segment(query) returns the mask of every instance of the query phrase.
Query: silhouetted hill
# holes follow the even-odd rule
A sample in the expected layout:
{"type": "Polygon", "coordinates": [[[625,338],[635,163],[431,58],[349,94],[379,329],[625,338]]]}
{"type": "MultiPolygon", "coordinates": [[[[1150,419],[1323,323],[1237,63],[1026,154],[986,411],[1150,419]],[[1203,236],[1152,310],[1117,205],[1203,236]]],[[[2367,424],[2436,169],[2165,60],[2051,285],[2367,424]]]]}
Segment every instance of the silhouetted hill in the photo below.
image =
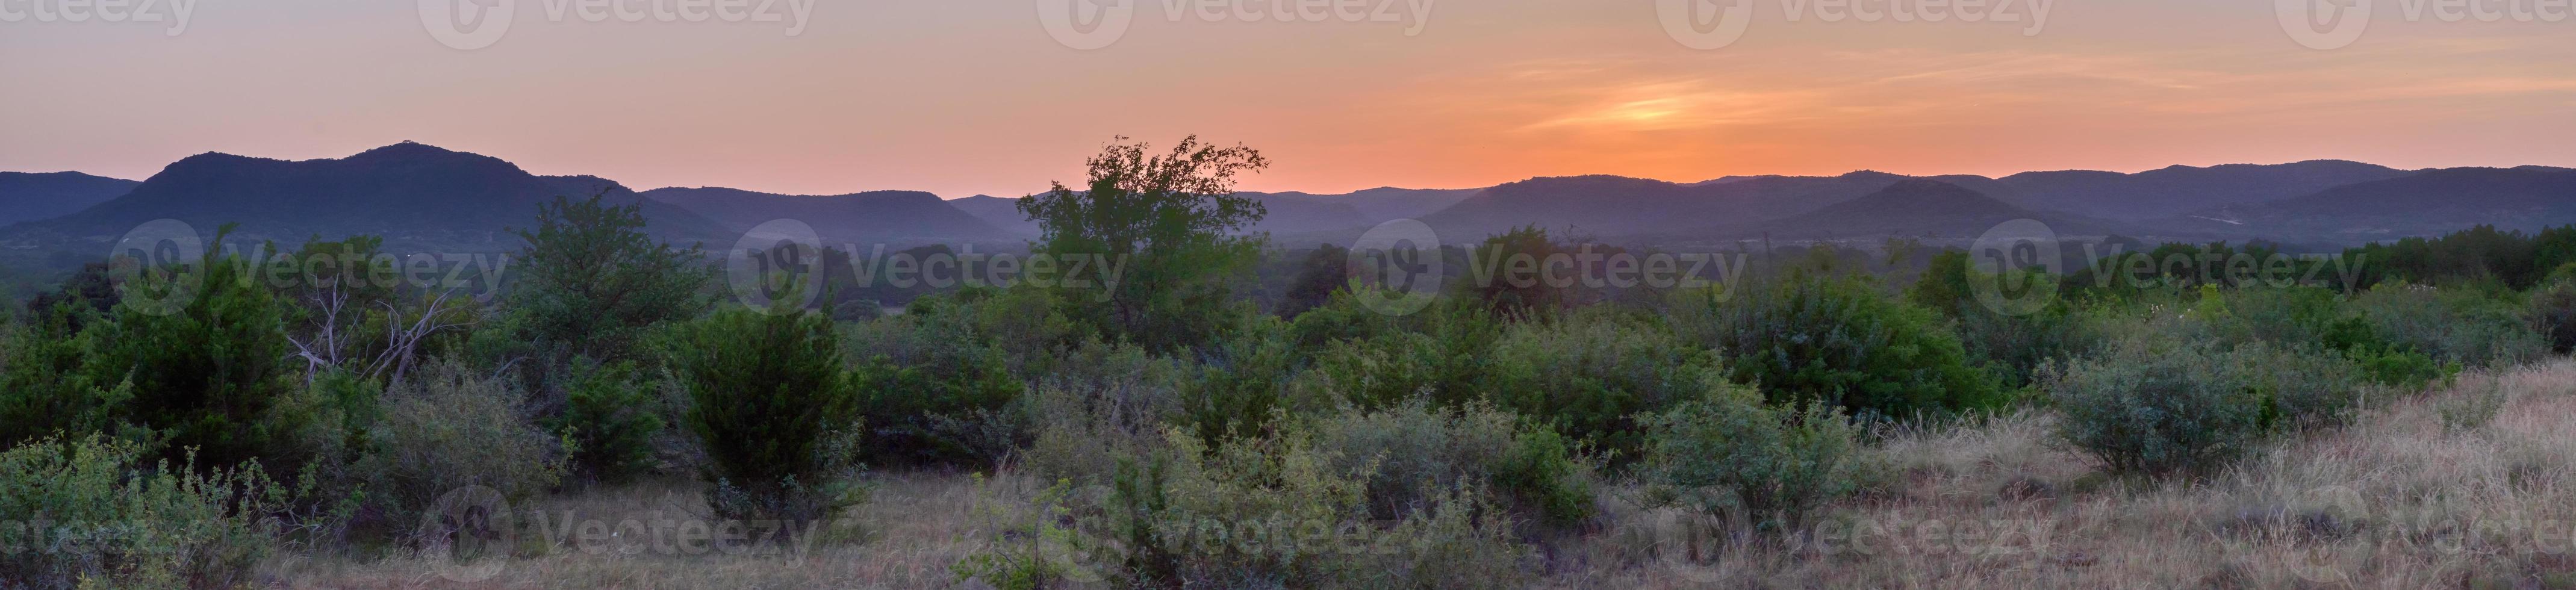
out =
{"type": "Polygon", "coordinates": [[[1306,200],[1318,203],[1347,205],[1371,225],[1394,219],[1417,218],[1456,204],[1473,196],[1483,189],[1408,189],[1389,187],[1382,187],[1341,194],[1318,194],[1301,192],[1259,193],[1273,197],[1306,200]]]}
{"type": "Polygon", "coordinates": [[[96,176],[77,172],[31,173],[0,172],[0,226],[22,222],[48,219],[71,214],[127,193],[140,183],[136,181],[96,176]]]}
{"type": "Polygon", "coordinates": [[[1425,216],[1424,220],[1449,240],[1473,239],[1527,225],[1605,237],[1641,235],[1722,226],[1739,226],[1801,214],[1868,194],[1907,179],[1898,175],[1865,171],[1834,177],[1740,177],[1690,184],[1613,176],[1537,178],[1486,189],[1454,206],[1425,216]]]}
{"type": "Polygon", "coordinates": [[[721,226],[679,208],[644,199],[616,183],[590,177],[537,177],[501,159],[405,142],[338,159],[288,161],[209,152],[173,163],[124,195],[68,216],[11,227],[0,235],[0,242],[14,249],[101,249],[138,225],[161,218],[178,219],[209,235],[225,223],[241,223],[234,236],[242,245],[272,239],[289,248],[315,235],[333,240],[355,234],[384,235],[388,251],[496,252],[516,249],[522,243],[505,229],[531,227],[540,205],[562,195],[578,199],[600,194],[614,204],[641,204],[654,234],[681,244],[725,237],[721,226]]]}
{"type": "Polygon", "coordinates": [[[2159,219],[2215,207],[2249,206],[2307,195],[2333,187],[2400,177],[2411,172],[2371,164],[2334,160],[2321,160],[2277,165],[2227,165],[2208,167],[2177,166],[2133,174],[2096,171],[2027,172],[2001,178],[2000,184],[2011,187],[2014,193],[1990,192],[1993,196],[2026,208],[2070,213],[2113,220],[2140,220],[2159,219]]]}
{"type": "Polygon", "coordinates": [[[978,218],[988,224],[1016,235],[1033,237],[1039,233],[1040,227],[1017,209],[1020,199],[980,195],[950,201],[950,205],[978,218]]]}
{"type": "Polygon", "coordinates": [[[781,195],[726,188],[664,188],[644,192],[643,196],[683,208],[714,220],[739,233],[776,219],[793,219],[807,223],[832,246],[887,244],[899,247],[944,242],[979,242],[1016,241],[1018,237],[987,223],[930,193],[915,191],[877,191],[828,196],[781,195]]]}
{"type": "Polygon", "coordinates": [[[2299,239],[2322,239],[2345,243],[2442,234],[2482,224],[2527,231],[2576,222],[2576,170],[2546,167],[2511,168],[2463,168],[2432,170],[2398,178],[2332,188],[2317,193],[2260,206],[2209,210],[2167,221],[2174,226],[2239,235],[2299,239]]]}
{"type": "Polygon", "coordinates": [[[1711,231],[1744,234],[1767,232],[1772,238],[1792,240],[1909,237],[1973,239],[2001,223],[2018,219],[2035,219],[2046,223],[2060,235],[2105,235],[2112,229],[2100,222],[2062,214],[2031,211],[1952,183],[1910,178],[1863,197],[1840,202],[1803,214],[1750,227],[1722,228],[1711,231]]]}

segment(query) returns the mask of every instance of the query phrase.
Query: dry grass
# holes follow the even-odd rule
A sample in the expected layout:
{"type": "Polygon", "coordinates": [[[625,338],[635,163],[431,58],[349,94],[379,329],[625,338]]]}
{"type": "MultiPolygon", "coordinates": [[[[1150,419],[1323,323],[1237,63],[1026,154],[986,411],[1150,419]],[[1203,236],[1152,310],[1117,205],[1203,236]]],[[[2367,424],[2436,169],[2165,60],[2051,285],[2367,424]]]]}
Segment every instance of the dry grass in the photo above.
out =
{"type": "MultiPolygon", "coordinates": [[[[2576,362],[2561,362],[2468,377],[2438,391],[2381,405],[2343,429],[2285,442],[2221,475],[2194,482],[2129,481],[2101,475],[2084,457],[2051,444],[2051,416],[2031,411],[1955,427],[1890,433],[1877,451],[1888,478],[1863,497],[1837,506],[1826,522],[1788,541],[1713,543],[1701,521],[1666,510],[1638,510],[1617,491],[1605,492],[1605,513],[1588,534],[1544,542],[1547,573],[1538,586],[1563,589],[1706,588],[2576,588],[2576,380],[2576,362]]],[[[775,559],[589,554],[554,546],[511,561],[499,576],[475,586],[446,583],[420,560],[282,562],[274,568],[283,586],[333,588],[955,588],[947,566],[984,546],[994,527],[977,502],[1023,503],[1032,491],[1024,481],[978,487],[965,475],[917,474],[885,479],[875,501],[856,514],[859,530],[831,535],[799,564],[775,559]]],[[[607,514],[691,510],[688,488],[651,486],[561,500],[554,509],[607,514]]]]}

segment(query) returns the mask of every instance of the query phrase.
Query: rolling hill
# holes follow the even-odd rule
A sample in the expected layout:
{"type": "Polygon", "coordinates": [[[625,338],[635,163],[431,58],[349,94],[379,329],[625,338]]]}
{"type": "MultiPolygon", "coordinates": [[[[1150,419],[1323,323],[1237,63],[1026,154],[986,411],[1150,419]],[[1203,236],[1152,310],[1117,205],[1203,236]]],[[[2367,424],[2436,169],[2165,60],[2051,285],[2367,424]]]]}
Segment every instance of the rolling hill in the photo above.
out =
{"type": "Polygon", "coordinates": [[[730,241],[721,225],[680,208],[645,199],[611,181],[590,177],[539,177],[501,159],[405,142],[338,159],[291,161],[209,153],[182,159],[118,197],[63,217],[16,225],[0,231],[0,244],[15,250],[101,251],[129,230],[154,219],[177,219],[209,236],[224,223],[240,223],[234,237],[241,245],[270,239],[290,248],[313,236],[334,239],[359,234],[384,236],[387,251],[495,252],[516,249],[522,243],[506,229],[532,226],[539,206],[559,196],[577,198],[599,195],[611,203],[640,205],[654,235],[679,243],[730,241]]]}
{"type": "Polygon", "coordinates": [[[877,191],[828,196],[783,195],[734,189],[710,188],[663,188],[643,192],[642,196],[687,210],[716,221],[739,233],[774,219],[792,219],[808,223],[828,244],[839,245],[887,243],[897,248],[941,242],[997,242],[1018,240],[1017,236],[984,221],[925,191],[877,191]]]}
{"type": "Polygon", "coordinates": [[[0,172],[0,226],[21,222],[48,219],[71,214],[125,194],[141,183],[136,181],[96,176],[75,172],[36,173],[0,172]]]}

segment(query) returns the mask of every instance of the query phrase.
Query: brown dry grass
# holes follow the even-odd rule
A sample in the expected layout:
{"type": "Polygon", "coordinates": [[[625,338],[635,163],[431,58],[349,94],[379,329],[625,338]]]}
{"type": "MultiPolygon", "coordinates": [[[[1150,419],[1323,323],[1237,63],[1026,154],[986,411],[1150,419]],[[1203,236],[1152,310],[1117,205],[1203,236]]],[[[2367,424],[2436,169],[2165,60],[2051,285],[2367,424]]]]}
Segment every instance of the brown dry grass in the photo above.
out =
{"type": "MultiPolygon", "coordinates": [[[[2128,481],[2102,476],[2080,455],[2051,445],[2051,416],[2031,411],[1959,426],[1891,433],[1877,451],[1889,479],[1864,497],[1838,505],[1826,523],[1793,540],[1735,545],[1708,542],[1701,522],[1670,511],[1633,509],[1620,492],[1604,492],[1607,509],[1591,532],[1546,543],[1544,589],[1794,588],[2576,588],[2576,381],[2576,362],[2562,362],[2466,377],[2435,392],[2382,404],[2345,428],[2284,442],[2219,476],[2193,482],[2128,481]],[[2502,399],[2491,421],[2474,420],[2481,399],[2502,399]]],[[[281,586],[325,588],[957,588],[948,566],[986,544],[994,527],[977,502],[1024,503],[1032,491],[1023,480],[980,486],[964,475],[914,474],[884,479],[874,501],[856,514],[859,530],[834,535],[796,566],[774,559],[588,554],[557,547],[527,550],[493,580],[469,586],[444,582],[422,560],[292,560],[272,567],[281,586]]],[[[691,489],[647,486],[557,500],[551,508],[589,513],[687,512],[691,489]]]]}

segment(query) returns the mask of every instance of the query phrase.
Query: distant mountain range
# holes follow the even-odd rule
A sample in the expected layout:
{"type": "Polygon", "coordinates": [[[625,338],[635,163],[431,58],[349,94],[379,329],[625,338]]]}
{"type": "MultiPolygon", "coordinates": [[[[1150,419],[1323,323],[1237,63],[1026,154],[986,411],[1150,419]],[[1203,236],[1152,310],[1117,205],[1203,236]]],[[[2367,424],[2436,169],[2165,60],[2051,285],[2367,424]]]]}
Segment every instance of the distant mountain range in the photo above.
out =
{"type": "MultiPolygon", "coordinates": [[[[1270,214],[1253,228],[1285,247],[1349,240],[1370,227],[1394,219],[1419,219],[1456,244],[1531,224],[1575,236],[1652,245],[1766,238],[1785,240],[1971,239],[1996,224],[2013,219],[2039,219],[2066,236],[2120,236],[2149,240],[2250,240],[2336,245],[2444,233],[2483,223],[2524,230],[2576,223],[2576,170],[2546,167],[2403,170],[2355,162],[2323,160],[2275,165],[2180,166],[2131,174],[2094,171],[2029,172],[1997,178],[1963,175],[1917,177],[1869,171],[1833,176],[1736,176],[1691,183],[1608,176],[1534,178],[1480,189],[1372,189],[1342,194],[1242,193],[1263,203],[1270,214]]],[[[506,229],[531,225],[538,206],[555,198],[600,195],[614,203],[639,205],[660,239],[728,248],[745,230],[776,218],[803,220],[829,242],[903,247],[935,243],[1025,244],[1039,229],[1017,210],[1018,199],[980,195],[951,201],[917,191],[876,191],[827,196],[782,195],[719,187],[631,190],[610,179],[586,176],[536,176],[497,158],[405,142],[338,159],[287,161],[211,153],[187,158],[140,182],[69,173],[0,173],[0,235],[0,253],[99,252],[125,232],[152,219],[176,218],[209,233],[224,223],[239,222],[238,239],[298,243],[311,236],[383,235],[392,250],[508,251],[521,245],[506,229]]]]}
{"type": "Polygon", "coordinates": [[[78,212],[127,193],[140,183],[136,181],[96,176],[74,172],[36,173],[0,172],[0,225],[59,217],[78,212]]]}
{"type": "Polygon", "coordinates": [[[385,236],[388,251],[488,252],[515,249],[521,243],[506,230],[531,226],[539,205],[560,196],[583,198],[602,194],[609,202],[640,205],[656,235],[683,243],[724,237],[722,226],[678,207],[648,200],[611,181],[590,177],[538,177],[500,159],[406,142],[338,159],[288,161],[212,153],[184,158],[114,198],[64,216],[20,223],[0,230],[0,247],[18,250],[47,249],[101,252],[126,232],[146,222],[165,218],[183,221],[209,236],[225,223],[240,223],[234,237],[246,244],[272,239],[289,248],[315,236],[333,240],[357,233],[385,236]]]}

